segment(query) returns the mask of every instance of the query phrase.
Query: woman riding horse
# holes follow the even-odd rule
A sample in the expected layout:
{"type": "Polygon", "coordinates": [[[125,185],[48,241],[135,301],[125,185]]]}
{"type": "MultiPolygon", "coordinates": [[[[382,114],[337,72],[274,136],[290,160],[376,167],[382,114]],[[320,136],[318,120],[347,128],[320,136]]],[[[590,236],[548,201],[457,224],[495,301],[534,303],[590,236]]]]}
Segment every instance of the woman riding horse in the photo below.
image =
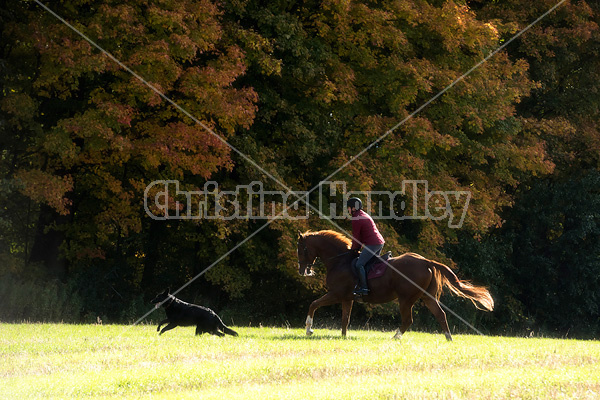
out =
{"type": "MultiPolygon", "coordinates": [[[[421,299],[436,318],[448,340],[452,339],[445,314],[438,301],[445,285],[453,294],[470,299],[479,308],[493,311],[494,301],[486,288],[474,285],[467,281],[460,280],[448,266],[413,253],[407,253],[386,261],[388,267],[382,276],[370,280],[370,293],[361,297],[365,302],[373,304],[383,304],[397,299],[399,305],[402,323],[394,337],[399,338],[413,322],[412,309],[415,302],[421,299]]],[[[342,336],[345,337],[354,299],[353,290],[355,278],[350,265],[353,258],[350,250],[352,243],[346,236],[334,231],[327,230],[315,232],[299,232],[297,248],[299,273],[304,276],[313,276],[312,268],[317,257],[321,259],[326,269],[325,281],[328,292],[310,304],[306,321],[306,333],[311,336],[314,314],[319,307],[338,303],[342,303],[342,336]]]]}
{"type": "Polygon", "coordinates": [[[355,289],[353,294],[357,296],[368,295],[369,292],[366,275],[365,266],[372,257],[379,255],[385,242],[373,220],[367,213],[362,210],[362,201],[358,198],[354,197],[347,200],[347,207],[348,213],[352,222],[352,235],[353,237],[351,251],[356,253],[363,247],[362,251],[356,263],[355,269],[359,280],[359,283],[355,289]]]}

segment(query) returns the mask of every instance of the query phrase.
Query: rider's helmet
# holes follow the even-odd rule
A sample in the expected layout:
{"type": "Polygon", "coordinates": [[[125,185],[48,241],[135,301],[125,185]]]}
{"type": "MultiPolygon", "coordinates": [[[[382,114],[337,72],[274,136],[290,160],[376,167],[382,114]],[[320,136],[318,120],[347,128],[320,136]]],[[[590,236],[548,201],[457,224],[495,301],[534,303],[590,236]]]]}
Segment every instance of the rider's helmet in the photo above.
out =
{"type": "Polygon", "coordinates": [[[357,210],[361,210],[362,208],[362,202],[359,198],[355,197],[348,199],[347,203],[347,207],[353,207],[357,210]]]}

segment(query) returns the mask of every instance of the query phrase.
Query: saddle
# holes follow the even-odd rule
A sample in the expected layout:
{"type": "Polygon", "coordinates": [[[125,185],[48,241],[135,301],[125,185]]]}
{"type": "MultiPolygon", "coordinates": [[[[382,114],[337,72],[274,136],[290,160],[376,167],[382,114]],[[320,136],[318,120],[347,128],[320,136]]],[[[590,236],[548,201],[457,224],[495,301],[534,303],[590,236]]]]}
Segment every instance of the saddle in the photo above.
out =
{"type": "MultiPolygon", "coordinates": [[[[366,263],[365,267],[365,271],[367,275],[367,279],[371,279],[376,278],[380,276],[384,273],[387,267],[388,260],[392,257],[392,253],[393,252],[389,251],[382,255],[377,255],[373,257],[366,263]]],[[[351,265],[353,273],[355,273],[355,268],[358,257],[357,257],[352,260],[351,265]]]]}

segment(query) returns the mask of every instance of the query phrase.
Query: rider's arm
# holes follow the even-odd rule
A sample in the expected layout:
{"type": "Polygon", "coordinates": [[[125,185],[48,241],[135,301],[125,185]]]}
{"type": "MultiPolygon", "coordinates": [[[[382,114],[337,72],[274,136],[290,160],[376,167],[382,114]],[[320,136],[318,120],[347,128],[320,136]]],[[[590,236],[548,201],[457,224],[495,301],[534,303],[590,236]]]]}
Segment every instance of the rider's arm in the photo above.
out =
{"type": "Polygon", "coordinates": [[[351,250],[356,251],[360,250],[361,246],[361,244],[356,240],[362,241],[361,236],[361,231],[363,223],[362,220],[357,218],[352,220],[352,235],[353,237],[351,250]]]}

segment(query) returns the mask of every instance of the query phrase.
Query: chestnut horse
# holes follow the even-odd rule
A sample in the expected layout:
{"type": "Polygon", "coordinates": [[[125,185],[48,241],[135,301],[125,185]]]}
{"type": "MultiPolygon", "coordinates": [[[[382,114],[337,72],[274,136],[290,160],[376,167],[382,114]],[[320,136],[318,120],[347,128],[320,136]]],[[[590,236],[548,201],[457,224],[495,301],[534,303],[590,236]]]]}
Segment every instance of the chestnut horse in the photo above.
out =
{"type": "MultiPolygon", "coordinates": [[[[445,313],[438,302],[445,284],[453,294],[470,299],[478,309],[493,310],[494,302],[487,288],[475,286],[466,281],[459,280],[452,270],[446,265],[425,258],[415,253],[406,253],[388,260],[388,267],[382,276],[369,280],[370,294],[361,297],[364,302],[375,304],[385,303],[398,299],[401,317],[401,325],[393,338],[400,338],[413,322],[412,309],[416,301],[421,298],[441,326],[447,340],[452,340],[445,313]],[[480,303],[483,308],[479,307],[476,302],[480,303]]],[[[319,307],[342,303],[342,336],[345,338],[354,299],[353,290],[357,281],[350,267],[353,256],[350,251],[351,240],[336,231],[326,230],[322,231],[299,233],[297,248],[298,254],[299,274],[306,276],[313,275],[312,267],[317,257],[323,261],[327,269],[326,278],[327,293],[310,305],[306,321],[306,334],[311,336],[314,313],[319,307]]]]}

